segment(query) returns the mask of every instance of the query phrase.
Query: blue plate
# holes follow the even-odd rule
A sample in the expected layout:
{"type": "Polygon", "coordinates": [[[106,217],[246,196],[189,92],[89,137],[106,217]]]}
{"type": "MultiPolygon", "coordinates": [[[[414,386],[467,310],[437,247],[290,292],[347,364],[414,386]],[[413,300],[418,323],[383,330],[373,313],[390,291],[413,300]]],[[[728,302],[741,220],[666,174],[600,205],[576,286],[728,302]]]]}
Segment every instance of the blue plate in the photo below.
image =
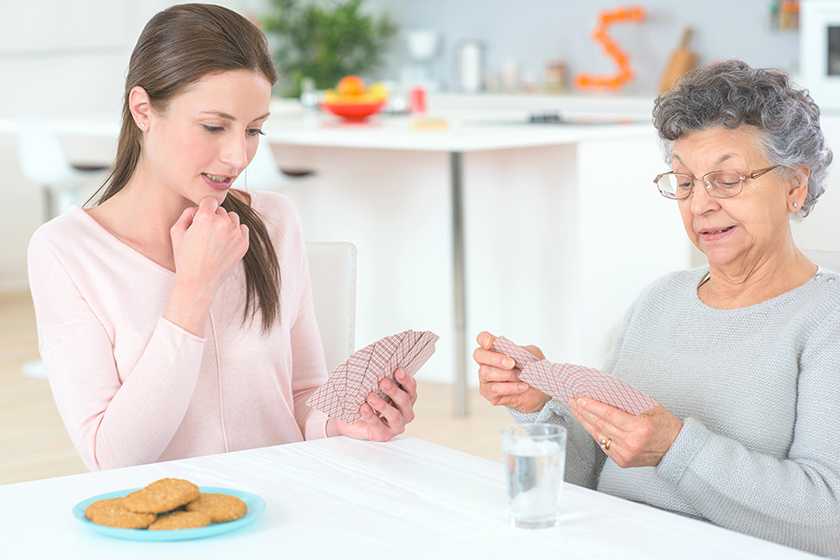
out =
{"type": "Polygon", "coordinates": [[[130,489],[112,492],[96,496],[81,502],[74,507],[72,511],[73,516],[92,529],[104,535],[114,538],[139,541],[172,541],[196,539],[216,536],[239,529],[255,520],[264,510],[266,505],[263,499],[248,492],[224,488],[200,486],[200,492],[205,493],[217,493],[230,495],[241,499],[247,506],[248,510],[245,516],[234,521],[223,523],[214,523],[206,527],[191,529],[151,531],[143,529],[121,529],[96,524],[88,520],[85,516],[85,510],[91,503],[104,499],[122,497],[138,489],[130,489]]]}

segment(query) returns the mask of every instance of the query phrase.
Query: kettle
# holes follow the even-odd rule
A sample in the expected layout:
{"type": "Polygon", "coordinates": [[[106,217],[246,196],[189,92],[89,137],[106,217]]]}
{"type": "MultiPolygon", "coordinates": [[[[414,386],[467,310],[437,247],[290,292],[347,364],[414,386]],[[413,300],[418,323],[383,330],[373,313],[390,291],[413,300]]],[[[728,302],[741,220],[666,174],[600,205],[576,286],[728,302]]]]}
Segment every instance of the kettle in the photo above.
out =
{"type": "Polygon", "coordinates": [[[482,42],[472,39],[466,39],[459,42],[455,48],[453,64],[455,89],[464,93],[476,93],[482,90],[484,81],[483,70],[484,46],[482,42]]]}

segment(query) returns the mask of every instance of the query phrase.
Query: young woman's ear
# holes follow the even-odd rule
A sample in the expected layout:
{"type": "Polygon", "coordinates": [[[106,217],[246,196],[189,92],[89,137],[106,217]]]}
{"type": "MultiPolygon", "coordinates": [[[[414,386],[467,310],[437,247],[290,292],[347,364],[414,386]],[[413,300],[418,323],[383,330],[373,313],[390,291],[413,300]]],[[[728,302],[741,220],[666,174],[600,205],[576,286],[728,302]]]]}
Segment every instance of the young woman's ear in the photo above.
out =
{"type": "Polygon", "coordinates": [[[141,130],[145,131],[149,129],[150,121],[150,106],[148,94],[143,87],[136,86],[131,89],[129,96],[129,109],[136,124],[141,130]]]}

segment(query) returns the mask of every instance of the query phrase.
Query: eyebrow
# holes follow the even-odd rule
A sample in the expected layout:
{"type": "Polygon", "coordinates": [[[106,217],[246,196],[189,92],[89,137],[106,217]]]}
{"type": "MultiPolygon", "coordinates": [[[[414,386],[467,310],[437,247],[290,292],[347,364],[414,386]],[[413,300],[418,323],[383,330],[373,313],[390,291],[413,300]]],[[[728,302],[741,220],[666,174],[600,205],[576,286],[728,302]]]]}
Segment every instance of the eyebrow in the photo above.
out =
{"type": "MultiPolygon", "coordinates": [[[[236,119],[235,117],[223,112],[219,111],[202,111],[201,114],[204,114],[216,116],[226,120],[235,121],[236,119]]],[[[270,113],[267,113],[263,115],[252,120],[251,122],[265,119],[269,117],[270,113]]]]}

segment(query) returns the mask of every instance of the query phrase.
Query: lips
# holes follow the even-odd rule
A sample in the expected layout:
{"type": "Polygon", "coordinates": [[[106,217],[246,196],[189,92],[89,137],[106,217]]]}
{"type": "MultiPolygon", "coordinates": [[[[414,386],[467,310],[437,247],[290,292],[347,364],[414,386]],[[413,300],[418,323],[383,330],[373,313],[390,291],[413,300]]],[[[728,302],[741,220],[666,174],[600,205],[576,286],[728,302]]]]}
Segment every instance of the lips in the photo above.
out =
{"type": "Polygon", "coordinates": [[[701,236],[702,235],[712,235],[727,232],[734,228],[736,226],[733,226],[735,225],[720,229],[705,229],[700,231],[701,236]]]}
{"type": "Polygon", "coordinates": [[[229,189],[236,177],[223,175],[216,175],[208,173],[201,173],[207,183],[212,187],[218,189],[229,189]]]}
{"type": "Polygon", "coordinates": [[[217,182],[226,182],[231,180],[233,178],[229,177],[220,175],[214,175],[207,173],[202,174],[207,177],[211,180],[217,182]]]}

